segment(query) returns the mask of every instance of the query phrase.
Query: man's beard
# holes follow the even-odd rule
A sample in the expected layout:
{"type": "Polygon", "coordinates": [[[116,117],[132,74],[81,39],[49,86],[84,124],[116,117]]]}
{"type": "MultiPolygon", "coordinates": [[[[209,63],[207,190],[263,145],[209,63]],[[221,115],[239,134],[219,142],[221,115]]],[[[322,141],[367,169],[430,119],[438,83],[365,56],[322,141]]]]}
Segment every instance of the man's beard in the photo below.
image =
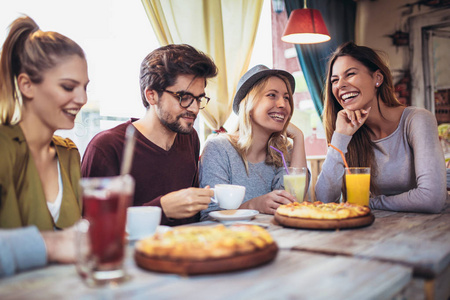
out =
{"type": "Polygon", "coordinates": [[[188,125],[188,127],[183,127],[180,121],[181,118],[187,116],[191,117],[196,118],[195,114],[194,114],[187,112],[177,116],[175,120],[171,122],[169,122],[169,118],[170,118],[169,114],[164,111],[162,111],[162,115],[160,118],[161,123],[169,129],[174,132],[182,134],[190,134],[193,130],[193,123],[188,125]]]}

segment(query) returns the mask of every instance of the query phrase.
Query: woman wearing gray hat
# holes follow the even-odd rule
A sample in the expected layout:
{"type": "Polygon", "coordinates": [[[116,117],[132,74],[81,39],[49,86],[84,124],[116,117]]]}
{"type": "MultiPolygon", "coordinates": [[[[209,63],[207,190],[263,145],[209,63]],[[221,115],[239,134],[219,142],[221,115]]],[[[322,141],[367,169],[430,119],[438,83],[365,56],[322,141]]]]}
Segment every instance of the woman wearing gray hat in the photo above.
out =
{"type": "MultiPolygon", "coordinates": [[[[232,184],[246,186],[246,192],[244,201],[240,208],[254,209],[267,214],[274,214],[278,206],[295,201],[295,197],[283,190],[283,162],[279,153],[269,147],[274,147],[282,151],[288,164],[293,167],[307,167],[304,145],[304,137],[302,131],[290,122],[293,112],[293,98],[292,94],[295,87],[295,80],[291,74],[282,70],[270,69],[262,65],[257,65],[248,71],[239,81],[233,104],[233,110],[238,115],[239,121],[237,130],[230,134],[222,134],[209,140],[206,144],[201,157],[199,174],[201,187],[209,186],[213,187],[217,184],[232,184]],[[293,140],[292,145],[287,136],[293,140]]],[[[202,212],[202,219],[205,219],[210,211],[219,210],[218,204],[211,202],[208,209],[202,212]]]]}

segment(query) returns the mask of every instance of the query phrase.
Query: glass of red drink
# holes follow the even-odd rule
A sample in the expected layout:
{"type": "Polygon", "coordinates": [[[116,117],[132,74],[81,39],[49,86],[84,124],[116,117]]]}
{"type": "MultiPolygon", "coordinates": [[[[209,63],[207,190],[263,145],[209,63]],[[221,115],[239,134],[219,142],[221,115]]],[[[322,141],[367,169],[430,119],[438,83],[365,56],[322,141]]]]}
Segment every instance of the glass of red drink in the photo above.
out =
{"type": "Polygon", "coordinates": [[[83,215],[84,219],[77,224],[77,270],[89,285],[101,285],[114,282],[115,283],[124,281],[127,277],[123,264],[126,247],[125,227],[126,223],[127,208],[131,205],[134,192],[134,181],[132,177],[128,175],[123,176],[96,178],[84,178],[80,180],[81,193],[83,201],[83,215]]]}

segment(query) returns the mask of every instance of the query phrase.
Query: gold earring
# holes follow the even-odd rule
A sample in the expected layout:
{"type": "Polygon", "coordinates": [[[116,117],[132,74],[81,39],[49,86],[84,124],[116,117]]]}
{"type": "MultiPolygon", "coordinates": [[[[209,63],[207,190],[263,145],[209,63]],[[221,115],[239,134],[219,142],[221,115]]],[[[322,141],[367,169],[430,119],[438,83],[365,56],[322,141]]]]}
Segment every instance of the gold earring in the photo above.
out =
{"type": "Polygon", "coordinates": [[[23,105],[23,101],[22,94],[19,88],[18,83],[17,76],[14,76],[14,96],[18,102],[19,104],[19,106],[21,106],[23,105]]]}

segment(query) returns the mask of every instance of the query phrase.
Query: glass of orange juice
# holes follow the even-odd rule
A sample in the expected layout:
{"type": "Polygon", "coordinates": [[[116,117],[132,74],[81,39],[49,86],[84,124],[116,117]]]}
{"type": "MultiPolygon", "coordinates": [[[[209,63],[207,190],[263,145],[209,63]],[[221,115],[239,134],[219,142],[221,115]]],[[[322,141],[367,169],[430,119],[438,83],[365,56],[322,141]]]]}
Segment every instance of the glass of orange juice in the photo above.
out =
{"type": "Polygon", "coordinates": [[[365,206],[369,206],[370,182],[370,168],[368,167],[358,168],[360,167],[353,167],[351,168],[345,168],[346,173],[345,174],[347,197],[347,202],[352,204],[356,204],[365,206]]]}

